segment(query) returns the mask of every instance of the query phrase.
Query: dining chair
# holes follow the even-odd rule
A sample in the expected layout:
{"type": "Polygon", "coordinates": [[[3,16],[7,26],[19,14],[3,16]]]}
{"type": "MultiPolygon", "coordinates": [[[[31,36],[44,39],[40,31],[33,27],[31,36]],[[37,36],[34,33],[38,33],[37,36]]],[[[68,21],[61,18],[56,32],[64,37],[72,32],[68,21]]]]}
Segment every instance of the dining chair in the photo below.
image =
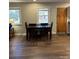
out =
{"type": "Polygon", "coordinates": [[[34,23],[30,23],[29,26],[36,26],[36,24],[34,23]]]}
{"type": "Polygon", "coordinates": [[[25,22],[25,26],[26,32],[26,38],[27,36],[27,22],[25,22]]]}
{"type": "Polygon", "coordinates": [[[52,37],[52,32],[53,22],[51,22],[51,27],[50,32],[51,30],[50,35],[50,40],[52,37]]]}
{"type": "Polygon", "coordinates": [[[41,23],[42,26],[44,26],[48,25],[48,23],[41,23]]]}

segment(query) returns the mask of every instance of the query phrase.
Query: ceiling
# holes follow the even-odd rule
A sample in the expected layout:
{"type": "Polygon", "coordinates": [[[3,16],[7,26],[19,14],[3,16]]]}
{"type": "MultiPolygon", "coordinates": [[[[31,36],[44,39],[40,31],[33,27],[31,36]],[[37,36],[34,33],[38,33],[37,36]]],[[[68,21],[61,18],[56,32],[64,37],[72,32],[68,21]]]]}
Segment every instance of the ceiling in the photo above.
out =
{"type": "MultiPolygon", "coordinates": [[[[70,0],[38,0],[35,2],[58,2],[56,3],[61,2],[70,2],[70,0]]],[[[33,2],[33,0],[9,0],[9,2],[33,2]]]]}

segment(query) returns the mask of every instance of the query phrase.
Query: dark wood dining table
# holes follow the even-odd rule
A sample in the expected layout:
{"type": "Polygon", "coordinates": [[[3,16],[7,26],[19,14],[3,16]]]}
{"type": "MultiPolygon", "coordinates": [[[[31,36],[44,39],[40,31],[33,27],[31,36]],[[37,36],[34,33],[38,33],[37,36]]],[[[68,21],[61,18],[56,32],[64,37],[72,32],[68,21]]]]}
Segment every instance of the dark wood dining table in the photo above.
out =
{"type": "Polygon", "coordinates": [[[51,25],[50,24],[48,25],[41,25],[37,24],[36,26],[31,26],[27,25],[27,40],[29,35],[30,30],[35,30],[33,29],[40,30],[44,30],[50,33],[50,40],[51,38],[51,34],[52,36],[51,29],[51,25]]]}

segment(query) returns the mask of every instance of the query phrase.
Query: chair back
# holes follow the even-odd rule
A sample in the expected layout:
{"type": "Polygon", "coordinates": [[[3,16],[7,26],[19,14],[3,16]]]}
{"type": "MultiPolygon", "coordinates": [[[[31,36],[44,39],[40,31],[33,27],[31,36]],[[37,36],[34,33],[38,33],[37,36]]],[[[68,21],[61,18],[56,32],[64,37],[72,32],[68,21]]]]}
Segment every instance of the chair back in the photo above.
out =
{"type": "Polygon", "coordinates": [[[25,26],[26,32],[27,34],[27,22],[25,22],[25,26]]]}
{"type": "Polygon", "coordinates": [[[53,23],[53,22],[51,22],[51,29],[52,31],[53,23]]]}
{"type": "Polygon", "coordinates": [[[42,26],[44,26],[48,25],[48,23],[41,23],[42,26]]]}
{"type": "Polygon", "coordinates": [[[33,24],[29,24],[29,26],[36,26],[38,24],[31,23],[33,24]]]}
{"type": "Polygon", "coordinates": [[[27,22],[25,22],[25,26],[27,29],[27,22]]]}

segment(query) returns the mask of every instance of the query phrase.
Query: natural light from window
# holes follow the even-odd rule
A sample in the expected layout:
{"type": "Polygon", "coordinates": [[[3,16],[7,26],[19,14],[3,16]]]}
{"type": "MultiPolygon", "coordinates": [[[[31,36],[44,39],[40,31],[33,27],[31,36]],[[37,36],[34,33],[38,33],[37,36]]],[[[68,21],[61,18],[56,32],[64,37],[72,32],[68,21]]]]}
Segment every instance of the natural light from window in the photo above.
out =
{"type": "Polygon", "coordinates": [[[48,9],[46,8],[42,9],[39,9],[38,13],[39,19],[39,21],[37,22],[42,23],[48,23],[48,9]]]}
{"type": "Polygon", "coordinates": [[[9,10],[9,22],[13,24],[20,24],[20,10],[9,10]]]}

